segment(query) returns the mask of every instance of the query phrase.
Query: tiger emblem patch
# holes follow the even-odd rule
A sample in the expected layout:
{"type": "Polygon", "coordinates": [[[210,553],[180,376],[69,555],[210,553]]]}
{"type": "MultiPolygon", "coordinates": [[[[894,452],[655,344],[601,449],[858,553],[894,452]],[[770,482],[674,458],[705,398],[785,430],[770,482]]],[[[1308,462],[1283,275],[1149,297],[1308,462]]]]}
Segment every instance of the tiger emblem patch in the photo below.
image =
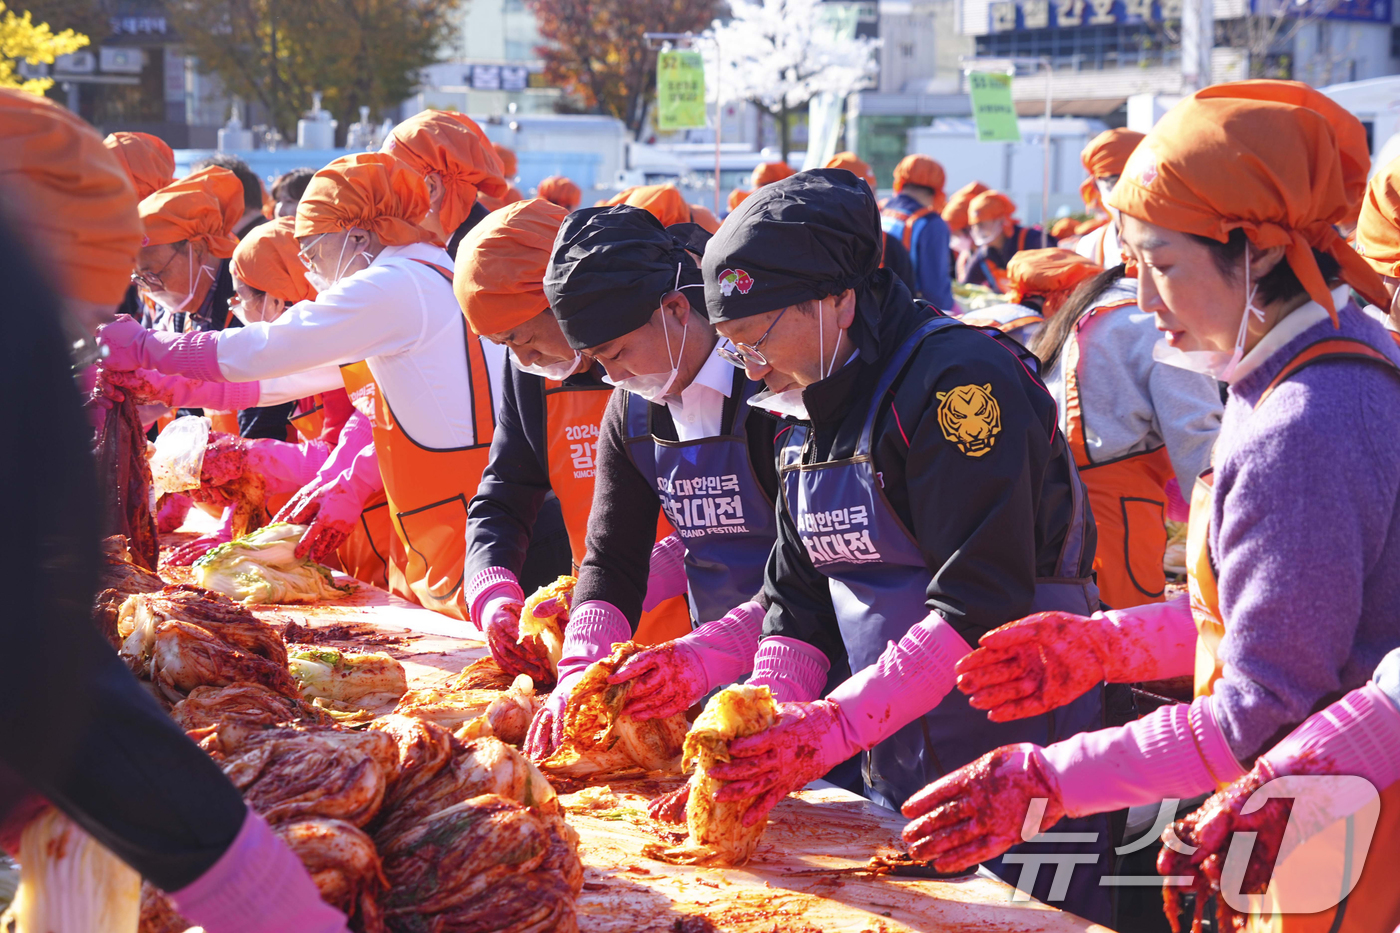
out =
{"type": "Polygon", "coordinates": [[[958,386],[947,392],[937,392],[936,396],[940,403],[937,414],[940,426],[946,439],[957,445],[961,452],[970,457],[980,457],[989,452],[1002,428],[999,405],[992,394],[990,385],[970,385],[958,386]]]}

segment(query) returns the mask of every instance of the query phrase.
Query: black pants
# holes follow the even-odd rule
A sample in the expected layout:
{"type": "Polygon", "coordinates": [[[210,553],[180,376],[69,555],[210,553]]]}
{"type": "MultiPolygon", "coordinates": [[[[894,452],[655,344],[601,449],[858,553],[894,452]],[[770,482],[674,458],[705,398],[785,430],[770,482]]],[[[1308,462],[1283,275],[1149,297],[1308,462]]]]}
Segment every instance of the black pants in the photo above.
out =
{"type": "Polygon", "coordinates": [[[559,576],[572,574],[572,553],[560,503],[554,493],[550,492],[542,503],[533,528],[530,542],[520,576],[520,584],[527,597],[540,587],[552,584],[559,576]]]}

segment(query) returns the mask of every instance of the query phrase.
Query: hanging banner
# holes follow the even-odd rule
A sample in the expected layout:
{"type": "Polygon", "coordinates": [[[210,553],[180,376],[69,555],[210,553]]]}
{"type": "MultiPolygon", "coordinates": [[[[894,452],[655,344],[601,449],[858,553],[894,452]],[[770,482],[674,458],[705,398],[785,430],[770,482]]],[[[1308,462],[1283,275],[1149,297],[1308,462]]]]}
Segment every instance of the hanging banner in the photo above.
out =
{"type": "Polygon", "coordinates": [[[658,57],[657,84],[657,130],[668,131],[704,127],[706,122],[704,68],[702,54],[691,51],[662,51],[658,57]]]}
{"type": "Polygon", "coordinates": [[[969,72],[967,76],[972,108],[978,142],[1021,142],[1021,137],[1016,113],[1011,96],[1011,76],[1004,73],[969,72]]]}

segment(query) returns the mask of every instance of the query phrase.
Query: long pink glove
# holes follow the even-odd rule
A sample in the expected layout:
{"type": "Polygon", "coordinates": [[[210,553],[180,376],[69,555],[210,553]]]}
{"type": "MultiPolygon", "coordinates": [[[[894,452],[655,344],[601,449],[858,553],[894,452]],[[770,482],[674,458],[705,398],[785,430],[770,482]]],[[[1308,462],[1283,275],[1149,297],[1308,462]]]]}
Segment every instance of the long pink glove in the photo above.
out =
{"type": "Polygon", "coordinates": [[[665,600],[687,592],[688,584],[684,562],[685,552],[684,544],[679,535],[673,533],[655,544],[651,553],[649,577],[643,605],[643,612],[650,611],[665,600]]]}
{"type": "Polygon", "coordinates": [[[295,443],[267,438],[247,440],[248,453],[245,470],[256,472],[265,479],[267,493],[284,494],[298,491],[317,476],[318,472],[330,456],[331,448],[322,441],[316,440],[295,443]]]}
{"type": "Polygon", "coordinates": [[[558,666],[558,681],[549,698],[533,718],[524,750],[533,760],[542,760],[554,751],[562,740],[563,713],[573,689],[589,665],[604,658],[612,651],[612,644],[629,640],[632,634],[631,626],[621,611],[611,604],[600,600],[590,600],[573,608],[566,628],[562,656],[558,666]]]}
{"type": "Polygon", "coordinates": [[[768,687],[777,702],[802,702],[818,699],[825,685],[831,663],[824,652],[799,640],[783,636],[771,636],[761,640],[754,658],[753,672],[746,683],[768,687]]]}
{"type": "Polygon", "coordinates": [[[250,810],[242,828],[225,854],[195,882],[168,895],[180,913],[209,933],[347,933],[346,916],[322,900],[305,867],[287,845],[274,834],[262,817],[250,810]]]}
{"type": "Polygon", "coordinates": [[[311,525],[295,550],[296,556],[322,561],[345,541],[359,519],[365,504],[372,496],[383,489],[383,481],[379,469],[368,420],[357,412],[347,423],[335,449],[320,470],[278,513],[273,520],[311,525]]]}
{"type": "Polygon", "coordinates": [[[194,332],[183,334],[149,331],[128,315],[118,315],[114,321],[99,328],[97,334],[99,344],[107,352],[102,361],[103,368],[114,370],[153,369],[166,374],[180,374],[211,382],[225,381],[217,361],[218,332],[194,332]]]}
{"type": "Polygon", "coordinates": [[[503,671],[512,675],[528,674],[538,686],[554,680],[545,649],[536,637],[521,643],[519,639],[519,621],[524,599],[523,591],[514,574],[505,568],[493,567],[480,571],[469,584],[465,593],[472,621],[485,633],[492,656],[503,671]]]}
{"type": "Polygon", "coordinates": [[[104,368],[97,389],[102,398],[94,398],[94,403],[107,407],[106,400],[118,402],[128,393],[133,395],[138,404],[158,404],[173,408],[204,408],[216,411],[234,411],[257,406],[260,396],[260,382],[210,382],[179,375],[168,375],[149,369],[125,371],[104,368]]]}
{"type": "Polygon", "coordinates": [[[165,559],[168,564],[174,566],[190,566],[214,548],[231,541],[233,521],[236,510],[233,504],[224,508],[218,528],[214,531],[200,536],[173,549],[165,559]]]}
{"type": "Polygon", "coordinates": [[[958,685],[974,708],[988,711],[988,718],[996,723],[1041,714],[1071,702],[1100,682],[1123,683],[1189,674],[1193,670],[1196,632],[1186,595],[1170,602],[1099,613],[1089,617],[1056,611],[1038,613],[988,632],[979,639],[980,647],[957,664],[958,685]]]}
{"type": "Polygon", "coordinates": [[[971,649],[938,613],[930,613],[895,643],[890,643],[875,663],[855,673],[821,701],[781,704],[778,724],[761,733],[730,743],[731,762],[717,766],[712,773],[721,780],[735,782],[718,791],[718,800],[757,799],[744,816],[746,825],[756,825],[784,796],[810,782],[860,750],[868,749],[936,706],[954,687],[954,663],[971,649]]]}
{"type": "Polygon", "coordinates": [[[668,717],[685,711],[711,691],[746,674],[752,665],[765,613],[764,606],[751,600],[733,609],[720,619],[706,623],[684,636],[635,654],[608,679],[610,684],[632,682],[624,712],[638,720],[668,717]]]}

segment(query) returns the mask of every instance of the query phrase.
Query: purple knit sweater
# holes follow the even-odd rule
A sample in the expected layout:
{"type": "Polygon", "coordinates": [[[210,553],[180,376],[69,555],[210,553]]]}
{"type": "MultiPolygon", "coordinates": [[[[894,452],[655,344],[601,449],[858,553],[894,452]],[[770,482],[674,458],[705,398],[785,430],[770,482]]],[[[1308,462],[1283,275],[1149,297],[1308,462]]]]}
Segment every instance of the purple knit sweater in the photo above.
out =
{"type": "Polygon", "coordinates": [[[1214,712],[1237,759],[1246,764],[1320,707],[1366,682],[1381,659],[1400,643],[1400,376],[1375,362],[1335,361],[1313,364],[1279,386],[1257,412],[1252,406],[1284,365],[1304,346],[1326,336],[1356,337],[1400,363],[1400,350],[1384,330],[1351,303],[1340,310],[1340,332],[1327,320],[1304,331],[1231,387],[1214,456],[1216,470],[1210,545],[1227,632],[1221,646],[1223,676],[1215,688],[1214,712]]]}

